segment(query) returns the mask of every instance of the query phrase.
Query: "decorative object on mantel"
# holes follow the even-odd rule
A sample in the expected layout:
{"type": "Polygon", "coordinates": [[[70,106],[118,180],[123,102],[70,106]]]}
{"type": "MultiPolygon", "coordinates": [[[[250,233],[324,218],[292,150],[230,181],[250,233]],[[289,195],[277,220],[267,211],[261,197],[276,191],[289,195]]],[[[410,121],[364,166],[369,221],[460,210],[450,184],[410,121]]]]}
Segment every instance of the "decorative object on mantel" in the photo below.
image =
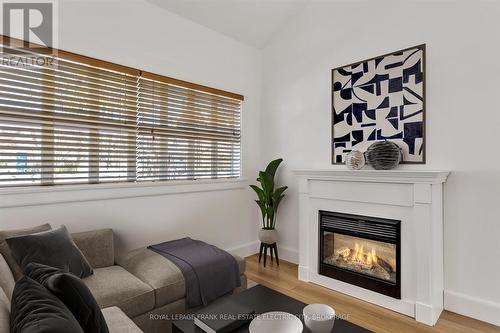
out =
{"type": "Polygon", "coordinates": [[[402,160],[402,151],[400,147],[395,143],[390,141],[379,141],[374,143],[369,147],[365,153],[366,160],[374,169],[379,170],[388,170],[396,168],[402,160]]]}
{"type": "Polygon", "coordinates": [[[402,149],[404,157],[402,163],[425,163],[425,44],[406,49],[337,68],[332,70],[332,164],[338,164],[346,162],[346,154],[354,150],[364,151],[373,143],[377,141],[391,140],[397,143],[402,149]]]}
{"type": "Polygon", "coordinates": [[[267,255],[267,250],[270,249],[271,260],[273,260],[273,250],[276,257],[276,261],[279,266],[278,252],[276,243],[277,239],[276,222],[278,207],[281,201],[285,196],[284,192],[289,187],[285,186],[276,188],[275,183],[275,178],[276,172],[283,159],[279,158],[270,162],[264,171],[260,171],[257,180],[261,186],[251,185],[250,186],[256,193],[259,200],[255,200],[261,210],[262,218],[262,228],[259,233],[259,240],[261,241],[259,259],[259,263],[264,252],[264,266],[266,265],[267,255]]]}
{"type": "Polygon", "coordinates": [[[353,150],[346,155],[346,159],[345,163],[348,169],[353,170],[358,170],[362,169],[365,165],[366,161],[364,153],[361,152],[357,150],[353,150]]]}

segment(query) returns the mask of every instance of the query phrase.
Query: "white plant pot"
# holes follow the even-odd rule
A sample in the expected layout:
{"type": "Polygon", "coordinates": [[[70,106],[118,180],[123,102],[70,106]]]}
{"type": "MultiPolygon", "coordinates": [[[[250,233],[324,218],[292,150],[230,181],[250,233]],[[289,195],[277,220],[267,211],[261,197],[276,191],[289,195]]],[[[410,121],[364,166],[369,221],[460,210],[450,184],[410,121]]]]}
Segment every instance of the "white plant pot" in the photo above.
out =
{"type": "Polygon", "coordinates": [[[261,229],[259,232],[259,240],[263,243],[267,244],[271,244],[276,243],[278,238],[278,234],[276,229],[261,229]]]}

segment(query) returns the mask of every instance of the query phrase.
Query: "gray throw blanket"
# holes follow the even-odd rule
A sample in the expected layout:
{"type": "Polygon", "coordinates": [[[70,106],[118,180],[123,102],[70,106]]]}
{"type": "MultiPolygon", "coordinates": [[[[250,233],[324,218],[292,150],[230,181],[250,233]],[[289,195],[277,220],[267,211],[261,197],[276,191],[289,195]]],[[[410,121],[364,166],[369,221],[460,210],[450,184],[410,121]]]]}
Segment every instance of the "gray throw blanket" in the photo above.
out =
{"type": "Polygon", "coordinates": [[[148,246],[149,249],[160,254],[178,266],[184,276],[186,287],[186,298],[188,307],[195,307],[201,305],[205,306],[210,302],[232,291],[241,285],[239,270],[238,265],[234,257],[225,251],[201,241],[188,238],[177,239],[154,245],[148,246]]]}

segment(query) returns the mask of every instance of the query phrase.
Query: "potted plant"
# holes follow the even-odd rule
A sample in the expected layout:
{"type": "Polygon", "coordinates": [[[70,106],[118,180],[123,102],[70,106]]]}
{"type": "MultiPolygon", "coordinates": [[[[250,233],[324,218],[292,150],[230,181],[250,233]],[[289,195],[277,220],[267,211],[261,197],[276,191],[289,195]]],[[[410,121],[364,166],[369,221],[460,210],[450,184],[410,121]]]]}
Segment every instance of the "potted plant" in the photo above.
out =
{"type": "Polygon", "coordinates": [[[260,171],[257,180],[260,183],[261,187],[254,185],[249,185],[256,193],[259,200],[255,200],[261,210],[262,218],[262,228],[259,233],[259,239],[262,243],[269,244],[275,243],[277,239],[276,222],[278,207],[285,194],[284,193],[288,187],[286,186],[276,188],[274,181],[275,181],[275,175],[278,168],[283,159],[279,158],[270,162],[264,171],[260,171]]]}

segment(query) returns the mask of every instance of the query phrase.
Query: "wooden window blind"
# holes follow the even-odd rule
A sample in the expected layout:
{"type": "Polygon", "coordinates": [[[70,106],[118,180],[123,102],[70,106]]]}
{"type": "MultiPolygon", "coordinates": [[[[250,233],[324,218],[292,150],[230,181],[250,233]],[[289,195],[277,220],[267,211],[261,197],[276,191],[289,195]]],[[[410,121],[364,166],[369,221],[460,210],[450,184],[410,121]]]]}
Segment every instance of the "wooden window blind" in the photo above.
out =
{"type": "MultiPolygon", "coordinates": [[[[241,108],[242,96],[66,52],[58,51],[51,66],[13,66],[4,60],[5,52],[0,57],[0,186],[54,185],[59,184],[151,181],[210,178],[239,178],[241,157],[240,140],[241,108]]],[[[12,39],[2,37],[2,46],[7,47],[6,39],[12,45],[12,39]]]]}

